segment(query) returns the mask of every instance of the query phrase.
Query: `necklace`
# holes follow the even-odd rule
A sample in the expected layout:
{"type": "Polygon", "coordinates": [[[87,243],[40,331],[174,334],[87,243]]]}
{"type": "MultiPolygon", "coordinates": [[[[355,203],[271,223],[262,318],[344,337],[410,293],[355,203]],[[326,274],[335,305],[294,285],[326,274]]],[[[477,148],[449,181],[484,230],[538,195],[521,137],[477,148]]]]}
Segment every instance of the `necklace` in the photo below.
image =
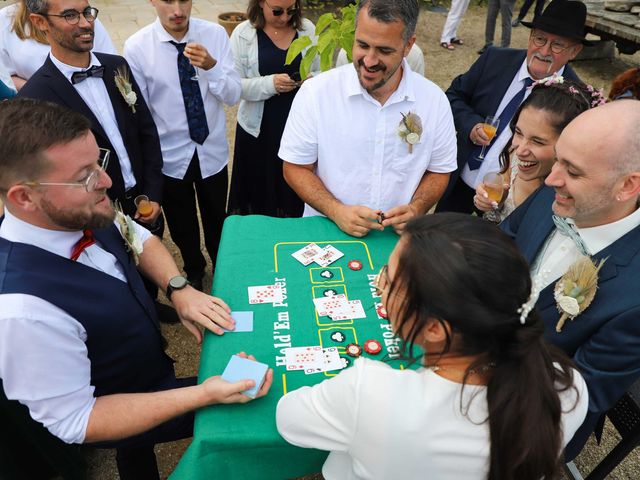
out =
{"type": "MultiPolygon", "coordinates": [[[[475,368],[468,370],[469,375],[484,374],[490,370],[495,367],[495,363],[491,362],[491,363],[481,365],[475,368]]],[[[434,372],[442,371],[449,372],[463,373],[467,372],[467,369],[463,369],[446,367],[440,366],[442,365],[434,365],[425,367],[434,372]]]]}

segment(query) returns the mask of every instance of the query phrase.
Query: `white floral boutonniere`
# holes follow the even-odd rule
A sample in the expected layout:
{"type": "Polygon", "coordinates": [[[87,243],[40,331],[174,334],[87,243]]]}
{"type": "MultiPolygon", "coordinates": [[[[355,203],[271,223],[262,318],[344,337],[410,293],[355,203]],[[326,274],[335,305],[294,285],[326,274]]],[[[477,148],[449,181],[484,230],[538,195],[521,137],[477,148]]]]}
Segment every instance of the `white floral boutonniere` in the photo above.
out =
{"type": "Polygon", "coordinates": [[[596,263],[586,256],[583,256],[570,266],[566,273],[557,282],[554,289],[554,297],[561,316],[556,326],[556,331],[560,333],[568,317],[572,320],[589,306],[593,300],[597,289],[598,275],[599,271],[606,260],[605,258],[596,263]]]}
{"type": "Polygon", "coordinates": [[[420,117],[416,114],[409,111],[407,114],[401,113],[402,117],[398,127],[398,135],[408,146],[409,154],[413,153],[413,146],[420,142],[423,131],[422,123],[420,117]]]}
{"type": "Polygon", "coordinates": [[[124,214],[119,204],[116,204],[115,208],[116,210],[116,219],[120,228],[120,232],[125,242],[127,249],[133,256],[136,266],[139,261],[139,256],[143,251],[143,244],[140,238],[136,233],[134,222],[130,216],[124,214]]]}
{"type": "Polygon", "coordinates": [[[114,78],[116,86],[127,104],[131,108],[133,113],[136,113],[135,104],[137,101],[137,94],[133,91],[128,69],[123,66],[117,68],[114,78]]]}

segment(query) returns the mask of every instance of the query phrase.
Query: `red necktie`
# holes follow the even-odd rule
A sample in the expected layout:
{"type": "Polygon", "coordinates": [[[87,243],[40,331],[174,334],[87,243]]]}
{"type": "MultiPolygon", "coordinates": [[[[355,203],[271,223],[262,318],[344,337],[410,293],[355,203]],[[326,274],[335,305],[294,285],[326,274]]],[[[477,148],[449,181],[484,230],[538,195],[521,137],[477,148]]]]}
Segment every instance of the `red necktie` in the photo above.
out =
{"type": "Polygon", "coordinates": [[[95,243],[92,230],[90,229],[83,230],[83,235],[74,246],[70,257],[72,261],[77,261],[78,258],[83,251],[87,248],[95,243]]]}

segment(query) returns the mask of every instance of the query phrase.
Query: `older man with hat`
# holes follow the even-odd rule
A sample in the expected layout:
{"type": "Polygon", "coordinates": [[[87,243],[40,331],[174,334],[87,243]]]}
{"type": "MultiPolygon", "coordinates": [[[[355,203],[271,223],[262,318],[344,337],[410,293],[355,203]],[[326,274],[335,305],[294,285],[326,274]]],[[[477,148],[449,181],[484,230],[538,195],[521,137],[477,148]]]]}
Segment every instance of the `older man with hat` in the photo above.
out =
{"type": "Polygon", "coordinates": [[[567,63],[576,57],[584,46],[590,43],[584,39],[584,28],[586,17],[586,7],[582,2],[571,0],[553,0],[543,12],[531,22],[521,22],[531,29],[527,50],[500,48],[488,48],[471,67],[467,72],[455,78],[446,93],[451,105],[457,132],[458,170],[451,178],[448,188],[436,211],[454,211],[470,213],[473,209],[473,198],[476,188],[486,173],[499,170],[499,155],[512,134],[509,124],[518,106],[529,94],[529,87],[533,82],[555,74],[574,80],[580,80],[567,63]],[[499,117],[499,123],[495,137],[489,138],[482,128],[487,116],[499,117]],[[477,159],[482,146],[486,146],[484,160],[477,159]]]}

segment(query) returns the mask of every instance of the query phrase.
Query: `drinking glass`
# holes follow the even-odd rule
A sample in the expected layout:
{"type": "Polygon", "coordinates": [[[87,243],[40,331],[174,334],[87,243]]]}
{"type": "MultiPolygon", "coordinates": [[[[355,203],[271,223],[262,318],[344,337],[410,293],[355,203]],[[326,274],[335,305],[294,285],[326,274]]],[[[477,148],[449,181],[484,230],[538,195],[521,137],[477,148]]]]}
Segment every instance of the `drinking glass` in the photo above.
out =
{"type": "MultiPolygon", "coordinates": [[[[489,172],[482,178],[483,186],[490,200],[499,204],[502,200],[504,189],[504,180],[502,176],[499,172],[489,172]]],[[[499,207],[493,209],[484,213],[483,218],[498,224],[501,220],[499,212],[499,207]]]]}
{"type": "MultiPolygon", "coordinates": [[[[496,134],[500,119],[496,117],[491,116],[487,116],[482,126],[484,133],[488,136],[490,141],[493,139],[496,134]]],[[[480,154],[476,158],[479,160],[483,160],[485,157],[485,153],[486,145],[483,145],[480,154]]]]}
{"type": "Polygon", "coordinates": [[[139,195],[134,199],[134,203],[137,209],[137,211],[141,217],[147,217],[153,213],[153,207],[150,202],[148,197],[145,195],[139,195]]]}

